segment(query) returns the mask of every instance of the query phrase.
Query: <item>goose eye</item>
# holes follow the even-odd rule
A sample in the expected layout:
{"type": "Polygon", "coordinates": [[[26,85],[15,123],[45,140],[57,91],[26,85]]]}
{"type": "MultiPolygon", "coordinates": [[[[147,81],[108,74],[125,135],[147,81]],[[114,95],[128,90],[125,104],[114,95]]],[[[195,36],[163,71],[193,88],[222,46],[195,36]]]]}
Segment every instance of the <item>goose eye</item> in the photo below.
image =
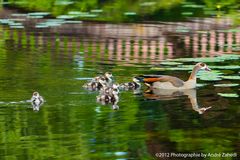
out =
{"type": "Polygon", "coordinates": [[[206,65],[204,63],[200,63],[200,66],[203,67],[206,65]]]}

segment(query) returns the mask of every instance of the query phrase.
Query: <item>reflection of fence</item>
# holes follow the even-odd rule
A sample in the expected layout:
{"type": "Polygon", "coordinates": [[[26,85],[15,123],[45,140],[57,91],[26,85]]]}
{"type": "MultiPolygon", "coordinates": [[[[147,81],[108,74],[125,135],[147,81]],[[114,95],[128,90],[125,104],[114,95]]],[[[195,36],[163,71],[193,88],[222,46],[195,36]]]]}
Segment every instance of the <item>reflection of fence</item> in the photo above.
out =
{"type": "Polygon", "coordinates": [[[131,63],[137,63],[142,62],[142,63],[159,61],[160,60],[181,56],[191,56],[195,57],[200,56],[215,56],[215,55],[229,52],[238,51],[239,53],[240,36],[240,32],[223,32],[213,31],[189,34],[184,33],[178,35],[171,33],[159,35],[158,37],[147,38],[145,37],[113,37],[112,38],[96,36],[77,36],[72,34],[70,35],[53,34],[48,32],[31,32],[15,29],[9,29],[4,27],[4,32],[2,33],[5,40],[12,40],[10,45],[14,47],[25,47],[29,49],[44,48],[42,49],[60,50],[63,52],[75,53],[80,51],[85,53],[85,56],[94,55],[110,60],[127,61],[131,63]]]}

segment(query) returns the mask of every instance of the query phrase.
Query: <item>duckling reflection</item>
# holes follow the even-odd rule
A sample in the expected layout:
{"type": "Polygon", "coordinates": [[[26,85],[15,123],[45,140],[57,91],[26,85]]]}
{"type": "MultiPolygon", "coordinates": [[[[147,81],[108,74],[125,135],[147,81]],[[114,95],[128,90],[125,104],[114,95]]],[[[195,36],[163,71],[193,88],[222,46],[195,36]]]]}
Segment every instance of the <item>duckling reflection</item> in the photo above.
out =
{"type": "Polygon", "coordinates": [[[43,96],[39,96],[41,95],[37,92],[33,92],[32,99],[31,97],[31,102],[33,110],[34,111],[39,111],[40,107],[43,105],[44,101],[45,100],[41,97],[43,96]]]}
{"type": "Polygon", "coordinates": [[[155,100],[167,100],[176,99],[180,96],[187,95],[191,103],[192,107],[192,109],[200,114],[202,114],[206,111],[212,107],[201,107],[201,108],[198,106],[196,93],[196,89],[182,90],[170,90],[156,89],[152,89],[150,90],[146,90],[144,93],[144,97],[148,99],[155,100]]]}

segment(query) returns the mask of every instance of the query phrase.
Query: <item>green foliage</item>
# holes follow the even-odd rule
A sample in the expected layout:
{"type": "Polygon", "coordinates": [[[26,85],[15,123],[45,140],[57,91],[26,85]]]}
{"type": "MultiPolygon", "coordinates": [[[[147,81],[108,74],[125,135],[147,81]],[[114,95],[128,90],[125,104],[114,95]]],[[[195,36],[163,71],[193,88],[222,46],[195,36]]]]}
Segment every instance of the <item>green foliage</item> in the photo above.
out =
{"type": "Polygon", "coordinates": [[[155,1],[137,0],[133,1],[125,0],[103,1],[93,0],[80,0],[82,1],[72,0],[73,1],[67,0],[62,1],[60,0],[38,0],[34,1],[30,0],[19,1],[15,0],[8,0],[14,6],[20,7],[30,11],[42,11],[51,12],[54,16],[65,15],[72,11],[77,12],[83,12],[88,13],[84,16],[78,16],[79,19],[86,20],[110,21],[115,22],[121,22],[125,21],[130,22],[150,20],[152,21],[163,20],[171,21],[176,20],[184,20],[189,17],[203,17],[216,16],[218,17],[226,15],[230,16],[234,19],[237,24],[239,15],[238,10],[240,6],[236,0],[230,0],[226,1],[224,0],[218,1],[216,0],[212,1],[204,0],[200,1],[188,0],[177,0],[165,1],[159,0],[155,1]],[[101,12],[93,12],[97,10],[101,12]]]}

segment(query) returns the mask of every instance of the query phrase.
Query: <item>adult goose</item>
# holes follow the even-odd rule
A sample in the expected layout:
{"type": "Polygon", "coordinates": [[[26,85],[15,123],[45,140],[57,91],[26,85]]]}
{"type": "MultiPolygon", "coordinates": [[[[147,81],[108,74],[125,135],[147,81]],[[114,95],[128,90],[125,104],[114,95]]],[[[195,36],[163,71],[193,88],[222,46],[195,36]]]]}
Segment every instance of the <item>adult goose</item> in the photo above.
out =
{"type": "Polygon", "coordinates": [[[151,88],[166,89],[191,89],[196,88],[196,76],[199,70],[211,71],[205,63],[197,63],[194,67],[191,74],[186,82],[176,77],[165,75],[142,75],[138,77],[137,78],[146,85],[151,88]]]}

